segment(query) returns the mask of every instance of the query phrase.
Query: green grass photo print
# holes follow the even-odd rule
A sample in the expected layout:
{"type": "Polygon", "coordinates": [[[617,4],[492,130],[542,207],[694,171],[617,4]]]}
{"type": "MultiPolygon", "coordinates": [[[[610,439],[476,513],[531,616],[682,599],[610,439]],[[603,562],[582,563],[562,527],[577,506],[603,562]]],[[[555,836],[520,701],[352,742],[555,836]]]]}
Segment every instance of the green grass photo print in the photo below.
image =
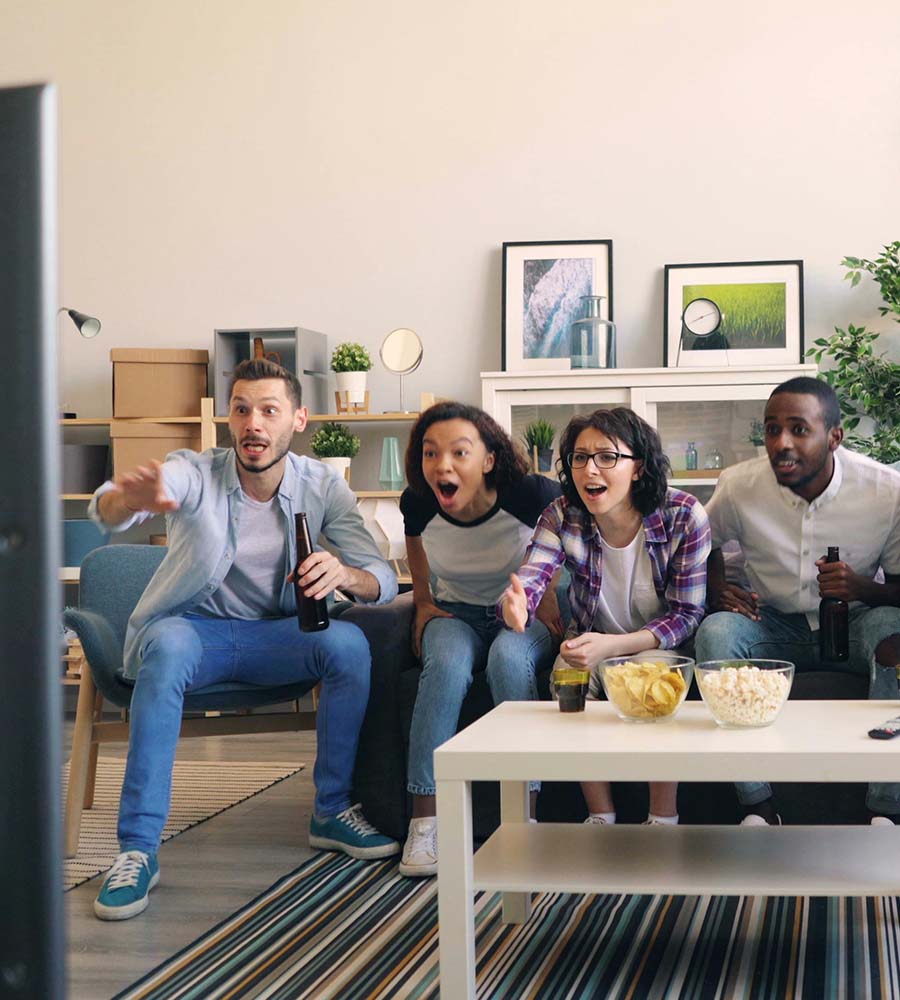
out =
{"type": "Polygon", "coordinates": [[[802,261],[764,261],[727,263],[665,265],[664,362],[665,366],[698,367],[784,364],[802,363],[803,354],[803,288],[802,261]],[[695,335],[684,322],[687,307],[698,300],[714,304],[721,316],[717,329],[695,335]]]}

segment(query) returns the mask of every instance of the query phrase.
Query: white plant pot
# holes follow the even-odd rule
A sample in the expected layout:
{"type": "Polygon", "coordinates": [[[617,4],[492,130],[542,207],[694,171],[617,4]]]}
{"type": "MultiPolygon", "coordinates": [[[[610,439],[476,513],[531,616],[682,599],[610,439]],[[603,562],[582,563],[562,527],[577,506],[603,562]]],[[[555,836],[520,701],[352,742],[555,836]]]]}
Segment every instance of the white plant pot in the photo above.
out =
{"type": "Polygon", "coordinates": [[[364,403],[367,372],[358,372],[335,372],[335,378],[338,391],[347,393],[347,403],[364,403]]]}
{"type": "Polygon", "coordinates": [[[350,457],[321,457],[319,461],[332,468],[337,476],[349,480],[349,476],[348,472],[351,462],[350,457]]]}
{"type": "Polygon", "coordinates": [[[765,445],[755,445],[757,456],[762,457],[767,457],[768,454],[765,445]]]}

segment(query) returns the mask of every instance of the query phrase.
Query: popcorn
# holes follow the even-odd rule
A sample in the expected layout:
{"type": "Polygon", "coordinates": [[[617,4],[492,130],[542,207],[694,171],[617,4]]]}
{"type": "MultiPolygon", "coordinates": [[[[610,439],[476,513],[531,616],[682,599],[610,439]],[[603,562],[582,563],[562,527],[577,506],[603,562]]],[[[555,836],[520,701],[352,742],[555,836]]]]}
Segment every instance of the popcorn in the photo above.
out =
{"type": "Polygon", "coordinates": [[[768,670],[749,665],[698,672],[698,682],[704,699],[717,721],[727,725],[744,726],[763,726],[771,723],[778,714],[791,686],[791,678],[780,670],[768,670]]]}

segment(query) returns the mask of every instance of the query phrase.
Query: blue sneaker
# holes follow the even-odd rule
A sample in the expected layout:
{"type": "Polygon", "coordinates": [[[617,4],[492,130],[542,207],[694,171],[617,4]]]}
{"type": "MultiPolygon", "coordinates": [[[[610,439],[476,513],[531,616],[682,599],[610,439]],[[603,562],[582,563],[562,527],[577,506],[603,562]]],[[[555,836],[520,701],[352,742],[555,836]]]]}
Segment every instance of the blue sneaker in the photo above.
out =
{"type": "Polygon", "coordinates": [[[94,911],[97,917],[103,920],[125,920],[140,913],[147,908],[149,891],[159,882],[159,869],[156,855],[134,850],[121,853],[108,873],[98,896],[94,903],[94,911]]]}
{"type": "Polygon", "coordinates": [[[313,815],[310,822],[309,841],[310,846],[315,848],[340,851],[354,858],[367,860],[387,857],[398,853],[400,849],[399,843],[380,833],[362,815],[361,805],[356,804],[335,816],[320,818],[313,815]]]}

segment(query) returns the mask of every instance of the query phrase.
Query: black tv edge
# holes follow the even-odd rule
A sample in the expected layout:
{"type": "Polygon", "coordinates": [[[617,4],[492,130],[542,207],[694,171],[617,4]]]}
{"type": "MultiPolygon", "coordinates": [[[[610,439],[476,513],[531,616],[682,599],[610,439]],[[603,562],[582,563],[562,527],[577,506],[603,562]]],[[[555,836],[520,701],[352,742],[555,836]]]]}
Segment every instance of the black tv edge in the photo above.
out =
{"type": "Polygon", "coordinates": [[[60,781],[61,737],[59,563],[59,466],[55,320],[57,303],[56,98],[52,85],[0,88],[0,393],[4,414],[0,476],[0,997],[53,1000],[64,995],[60,781]]]}

